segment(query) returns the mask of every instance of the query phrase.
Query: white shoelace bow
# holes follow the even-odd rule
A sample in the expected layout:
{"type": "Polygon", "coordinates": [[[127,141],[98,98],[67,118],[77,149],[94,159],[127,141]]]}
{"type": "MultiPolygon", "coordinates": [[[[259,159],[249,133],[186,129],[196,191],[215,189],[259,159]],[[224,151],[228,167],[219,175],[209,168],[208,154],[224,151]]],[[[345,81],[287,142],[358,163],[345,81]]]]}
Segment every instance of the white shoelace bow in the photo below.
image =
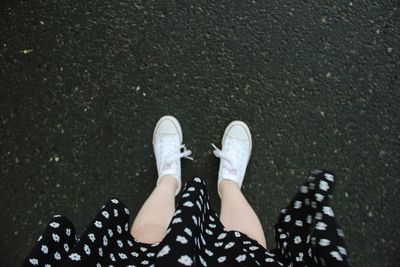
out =
{"type": "Polygon", "coordinates": [[[166,156],[165,163],[166,164],[168,165],[181,158],[185,158],[191,160],[193,160],[193,157],[188,157],[192,154],[191,150],[188,150],[185,145],[186,144],[182,144],[179,148],[179,150],[177,151],[172,151],[166,156]],[[183,150],[183,151],[180,150],[184,149],[183,150]]]}
{"type": "Polygon", "coordinates": [[[229,166],[228,167],[233,169],[234,167],[234,158],[230,157],[232,156],[228,154],[217,147],[212,143],[212,147],[213,146],[215,150],[213,152],[216,157],[226,160],[229,166]]]}

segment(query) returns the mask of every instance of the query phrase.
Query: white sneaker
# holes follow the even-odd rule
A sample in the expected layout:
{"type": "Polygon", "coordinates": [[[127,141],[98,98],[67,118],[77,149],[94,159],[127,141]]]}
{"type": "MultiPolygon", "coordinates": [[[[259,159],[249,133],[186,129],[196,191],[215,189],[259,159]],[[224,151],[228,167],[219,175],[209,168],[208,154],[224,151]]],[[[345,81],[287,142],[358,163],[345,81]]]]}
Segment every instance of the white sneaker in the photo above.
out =
{"type": "Polygon", "coordinates": [[[237,183],[240,189],[241,188],[249,159],[250,159],[252,147],[252,140],[250,131],[247,125],[241,121],[233,121],[226,127],[222,140],[222,149],[218,149],[213,143],[212,145],[215,149],[213,152],[215,156],[220,158],[220,163],[217,188],[220,196],[219,187],[220,182],[224,179],[231,180],[237,183]]]}
{"type": "Polygon", "coordinates": [[[181,157],[193,160],[193,158],[189,157],[191,151],[186,149],[185,145],[182,143],[183,137],[181,127],[177,119],[172,116],[163,116],[157,123],[153,135],[153,148],[157,166],[158,175],[157,184],[159,183],[161,177],[167,175],[171,175],[176,178],[178,185],[175,195],[179,193],[182,184],[181,179],[181,157]]]}

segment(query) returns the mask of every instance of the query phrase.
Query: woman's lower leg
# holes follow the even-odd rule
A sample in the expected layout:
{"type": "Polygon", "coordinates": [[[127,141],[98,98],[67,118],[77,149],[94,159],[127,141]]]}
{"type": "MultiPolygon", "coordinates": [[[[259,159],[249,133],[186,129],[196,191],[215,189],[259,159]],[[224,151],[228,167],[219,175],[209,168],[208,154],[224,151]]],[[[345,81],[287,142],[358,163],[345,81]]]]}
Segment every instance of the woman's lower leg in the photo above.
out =
{"type": "Polygon", "coordinates": [[[259,244],[266,248],[266,242],[264,233],[262,226],[258,217],[242,193],[237,183],[229,180],[223,179],[219,185],[219,190],[221,197],[221,206],[220,219],[226,229],[239,231],[258,241],[259,244]]]}
{"type": "Polygon", "coordinates": [[[136,217],[131,228],[131,234],[137,241],[145,243],[153,243],[161,241],[164,237],[168,226],[172,218],[175,211],[175,192],[178,185],[175,176],[167,175],[161,179],[141,208],[136,217]]]}

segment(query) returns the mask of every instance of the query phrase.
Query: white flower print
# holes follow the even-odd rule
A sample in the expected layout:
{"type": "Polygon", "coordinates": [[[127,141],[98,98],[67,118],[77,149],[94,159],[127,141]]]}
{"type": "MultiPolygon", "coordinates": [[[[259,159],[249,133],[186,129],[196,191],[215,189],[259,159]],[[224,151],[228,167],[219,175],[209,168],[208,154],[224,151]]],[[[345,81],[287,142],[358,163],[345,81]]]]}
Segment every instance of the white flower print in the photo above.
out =
{"type": "Polygon", "coordinates": [[[200,263],[201,261],[202,266],[207,266],[207,264],[205,260],[199,255],[200,263]]]}
{"type": "Polygon", "coordinates": [[[167,245],[163,247],[159,252],[156,257],[161,257],[169,253],[170,249],[171,248],[167,245]]]}
{"type": "Polygon", "coordinates": [[[101,267],[101,265],[102,264],[98,263],[97,262],[96,267],[101,267]]]}
{"type": "Polygon", "coordinates": [[[211,228],[216,228],[216,224],[209,224],[207,225],[211,228]]]}
{"type": "Polygon", "coordinates": [[[192,231],[188,228],[185,227],[184,232],[190,236],[192,236],[192,231]]]}
{"type": "Polygon", "coordinates": [[[337,234],[341,237],[344,237],[344,233],[343,230],[338,228],[337,230],[337,234]]]}
{"type": "Polygon", "coordinates": [[[285,215],[284,220],[284,222],[290,222],[291,218],[291,216],[289,215],[285,215]]]}
{"type": "Polygon", "coordinates": [[[117,240],[117,243],[120,248],[124,247],[123,246],[123,244],[121,240],[117,240]]]}
{"type": "Polygon", "coordinates": [[[89,233],[88,235],[91,241],[94,242],[95,242],[96,238],[95,240],[95,235],[93,233],[89,233]]]}
{"type": "Polygon", "coordinates": [[[246,255],[245,254],[241,254],[243,255],[238,255],[240,256],[236,257],[236,261],[239,262],[241,262],[245,260],[246,259],[246,255]]]}
{"type": "Polygon", "coordinates": [[[108,244],[108,240],[106,236],[104,234],[103,239],[103,246],[107,246],[108,244]]]}
{"type": "Polygon", "coordinates": [[[68,228],[66,230],[66,235],[69,236],[71,235],[71,230],[72,229],[68,228]]]}
{"type": "Polygon", "coordinates": [[[193,207],[194,205],[191,201],[187,201],[182,205],[188,207],[193,207]]]}
{"type": "Polygon", "coordinates": [[[193,262],[193,261],[189,256],[185,255],[181,256],[178,260],[178,262],[182,264],[187,266],[191,266],[193,262]]]}
{"type": "Polygon", "coordinates": [[[177,241],[183,244],[186,244],[188,242],[186,238],[182,236],[178,235],[177,234],[176,241],[177,241]]]}
{"type": "Polygon", "coordinates": [[[42,238],[42,235],[41,234],[37,240],[38,243],[42,238]]]}
{"type": "Polygon", "coordinates": [[[101,256],[102,258],[103,254],[103,249],[100,247],[98,250],[99,256],[101,256]]]}
{"type": "Polygon", "coordinates": [[[296,257],[296,261],[299,262],[303,261],[303,257],[304,255],[301,251],[298,255],[300,256],[296,257]]]}
{"type": "Polygon", "coordinates": [[[280,239],[284,239],[288,236],[287,235],[283,233],[282,234],[281,233],[279,237],[280,239]]]}
{"type": "Polygon", "coordinates": [[[109,237],[112,237],[113,235],[113,233],[111,229],[108,229],[108,233],[109,237]]]}
{"type": "Polygon", "coordinates": [[[199,201],[196,200],[196,204],[199,210],[201,210],[201,206],[199,202],[199,201]]]}
{"type": "Polygon", "coordinates": [[[174,224],[182,222],[182,219],[179,217],[175,218],[174,218],[172,222],[172,224],[174,224]]]}
{"type": "Polygon", "coordinates": [[[88,245],[86,243],[84,246],[85,253],[88,255],[90,255],[91,251],[88,245]]]}
{"type": "Polygon", "coordinates": [[[130,247],[134,246],[133,245],[133,244],[129,239],[127,242],[130,247]]]}
{"type": "Polygon", "coordinates": [[[141,265],[147,265],[149,262],[150,261],[144,260],[141,262],[141,265]]]}
{"type": "Polygon", "coordinates": [[[214,222],[216,220],[210,215],[209,217],[210,221],[214,222]]]}
{"type": "Polygon", "coordinates": [[[113,253],[110,253],[110,259],[115,262],[116,261],[115,257],[113,253]]]}
{"type": "Polygon", "coordinates": [[[200,234],[200,238],[203,245],[206,245],[206,242],[202,234],[200,234]]]}
{"type": "Polygon", "coordinates": [[[101,228],[102,227],[102,223],[99,221],[95,221],[95,223],[94,223],[97,228],[101,228]]]}
{"type": "Polygon", "coordinates": [[[45,254],[48,254],[48,247],[46,245],[42,245],[41,247],[41,251],[45,254]]]}
{"type": "Polygon", "coordinates": [[[318,222],[316,225],[316,229],[319,230],[326,230],[326,226],[328,226],[323,222],[318,222]]]}
{"type": "Polygon", "coordinates": [[[119,225],[117,225],[117,232],[121,234],[122,232],[122,227],[119,225]]]}
{"type": "Polygon", "coordinates": [[[106,211],[102,211],[102,215],[107,219],[109,218],[109,213],[106,211]]]}
{"type": "Polygon", "coordinates": [[[52,228],[58,228],[60,224],[56,222],[53,222],[49,224],[52,228]]]}
{"type": "MultiPolygon", "coordinates": [[[[211,231],[208,229],[206,229],[205,232],[209,235],[213,235],[212,231],[211,231]]],[[[236,234],[236,233],[235,232],[235,234],[236,234]]]]}
{"type": "Polygon", "coordinates": [[[193,179],[195,180],[193,181],[200,183],[201,183],[201,179],[197,177],[193,179]]]}
{"type": "Polygon", "coordinates": [[[341,246],[337,246],[337,247],[339,251],[342,255],[347,255],[347,252],[345,248],[341,246]]]}
{"type": "Polygon", "coordinates": [[[328,173],[325,173],[324,175],[327,180],[333,182],[334,180],[334,176],[328,173]]]}
{"type": "Polygon", "coordinates": [[[256,246],[252,246],[248,248],[252,251],[259,249],[260,248],[256,246]]]}
{"type": "Polygon", "coordinates": [[[111,202],[115,204],[118,204],[120,202],[116,199],[111,199],[111,202]]]}
{"type": "Polygon", "coordinates": [[[214,243],[214,245],[215,247],[219,247],[223,245],[223,242],[218,242],[214,243]]]}
{"type": "Polygon", "coordinates": [[[343,259],[341,255],[336,251],[332,251],[331,253],[330,251],[330,255],[337,259],[338,261],[342,261],[343,259]]]}
{"type": "Polygon", "coordinates": [[[125,213],[128,215],[129,215],[129,210],[126,208],[124,208],[125,213]]]}
{"type": "Polygon", "coordinates": [[[302,202],[300,201],[295,201],[294,205],[294,209],[298,209],[301,208],[302,204],[302,202]]]}
{"type": "Polygon", "coordinates": [[[195,225],[197,226],[197,220],[195,216],[193,214],[192,219],[193,220],[195,225]]]}
{"type": "Polygon", "coordinates": [[[234,233],[235,237],[240,237],[241,235],[239,232],[235,231],[234,233]]]}
{"type": "MultiPolygon", "coordinates": [[[[274,262],[273,258],[266,258],[265,261],[268,262],[274,262]]],[[[283,265],[281,264],[280,264],[281,266],[283,265]]]]}
{"type": "Polygon", "coordinates": [[[195,191],[195,188],[193,187],[191,187],[187,189],[189,190],[187,191],[191,192],[195,191]]]}
{"type": "Polygon", "coordinates": [[[321,212],[317,212],[315,215],[315,219],[317,220],[321,220],[322,218],[322,213],[321,212]]]}
{"type": "Polygon", "coordinates": [[[332,208],[328,206],[324,206],[323,209],[323,213],[328,215],[329,216],[334,217],[334,214],[332,209],[330,209],[332,208]]]}
{"type": "Polygon", "coordinates": [[[186,198],[187,197],[191,195],[188,193],[184,193],[182,196],[182,198],[186,198]]]}
{"type": "Polygon", "coordinates": [[[308,188],[307,187],[303,185],[303,186],[300,187],[300,192],[306,194],[304,193],[308,193],[308,188]]]}
{"type": "Polygon", "coordinates": [[[73,253],[69,255],[69,258],[74,261],[80,261],[81,260],[81,256],[80,255],[76,253],[73,253]]]}
{"type": "Polygon", "coordinates": [[[297,244],[301,243],[301,241],[302,241],[300,236],[296,236],[294,239],[294,243],[297,244]]]}
{"type": "Polygon", "coordinates": [[[145,255],[149,258],[150,258],[154,256],[155,254],[151,252],[150,252],[145,255]]]}
{"type": "Polygon", "coordinates": [[[118,254],[121,259],[127,259],[127,258],[126,254],[122,253],[120,253],[118,254]]]}
{"type": "Polygon", "coordinates": [[[302,227],[303,226],[303,222],[300,220],[296,220],[295,223],[296,226],[302,227]]]}
{"type": "Polygon", "coordinates": [[[227,234],[226,233],[222,233],[216,238],[219,240],[224,239],[225,238],[227,234]]]}
{"type": "Polygon", "coordinates": [[[326,191],[330,188],[329,187],[328,183],[322,180],[321,179],[319,186],[320,189],[324,191],[326,191]]]}
{"type": "Polygon", "coordinates": [[[61,258],[61,256],[59,252],[55,252],[54,254],[54,258],[57,260],[60,260],[61,258]]]}
{"type": "Polygon", "coordinates": [[[321,202],[324,198],[324,196],[322,194],[318,193],[317,194],[316,192],[315,197],[318,202],[321,202]]]}
{"type": "Polygon", "coordinates": [[[59,235],[58,235],[54,233],[53,232],[52,237],[55,242],[59,242],[60,238],[59,235]]]}
{"type": "Polygon", "coordinates": [[[39,262],[38,261],[36,258],[33,258],[29,259],[29,262],[33,265],[38,265],[39,262]]]}
{"type": "Polygon", "coordinates": [[[322,246],[326,246],[330,245],[331,241],[327,239],[320,239],[319,241],[319,245],[322,246]]]}
{"type": "Polygon", "coordinates": [[[205,253],[210,256],[213,256],[213,252],[209,251],[211,250],[205,249],[205,253]]]}
{"type": "Polygon", "coordinates": [[[45,264],[44,267],[51,267],[51,265],[49,264],[45,264]]]}
{"type": "Polygon", "coordinates": [[[128,223],[126,223],[124,227],[125,231],[128,231],[128,223]]]}
{"type": "Polygon", "coordinates": [[[226,249],[228,249],[234,246],[236,244],[234,242],[230,242],[223,247],[226,249]]]}
{"type": "Polygon", "coordinates": [[[181,214],[182,211],[183,210],[179,209],[174,212],[174,216],[179,215],[177,214],[181,214]]]}
{"type": "Polygon", "coordinates": [[[226,260],[226,256],[222,256],[218,258],[218,262],[221,263],[225,261],[226,260]]]}
{"type": "Polygon", "coordinates": [[[68,252],[69,251],[69,247],[67,243],[66,244],[65,242],[64,247],[65,252],[68,252]]]}

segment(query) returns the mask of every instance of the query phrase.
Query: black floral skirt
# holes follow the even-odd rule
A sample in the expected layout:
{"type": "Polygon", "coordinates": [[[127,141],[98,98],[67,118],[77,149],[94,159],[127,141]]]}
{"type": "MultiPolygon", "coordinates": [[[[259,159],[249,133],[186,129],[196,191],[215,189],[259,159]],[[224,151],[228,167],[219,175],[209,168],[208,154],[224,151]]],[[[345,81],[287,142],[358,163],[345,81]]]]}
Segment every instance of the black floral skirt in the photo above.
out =
{"type": "Polygon", "coordinates": [[[82,235],[77,239],[73,225],[67,218],[58,215],[54,216],[21,266],[43,266],[47,267],[66,266],[222,266],[349,266],[343,232],[338,227],[331,207],[329,203],[335,178],[332,173],[315,170],[302,186],[287,208],[282,210],[275,228],[276,248],[271,250],[263,248],[257,241],[238,231],[227,231],[210,205],[205,182],[200,178],[196,177],[187,182],[165,236],[161,242],[152,244],[138,243],[129,233],[129,211],[119,199],[112,198],[104,205],[82,235]]]}

